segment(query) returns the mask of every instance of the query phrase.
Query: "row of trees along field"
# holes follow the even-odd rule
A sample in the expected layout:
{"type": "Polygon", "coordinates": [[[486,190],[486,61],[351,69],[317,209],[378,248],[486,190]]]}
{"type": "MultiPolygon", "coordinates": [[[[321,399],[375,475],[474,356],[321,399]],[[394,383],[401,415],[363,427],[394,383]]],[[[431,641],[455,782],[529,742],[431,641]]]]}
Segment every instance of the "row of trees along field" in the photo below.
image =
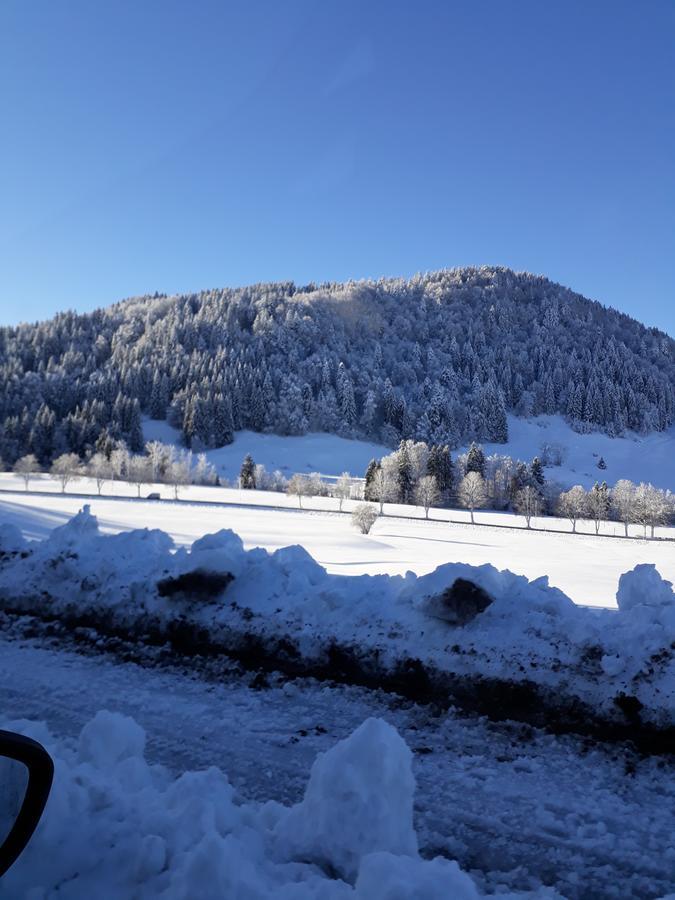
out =
{"type": "MultiPolygon", "coordinates": [[[[629,524],[638,524],[651,531],[652,538],[656,526],[669,524],[675,515],[675,499],[671,493],[643,483],[637,485],[622,479],[611,490],[605,482],[596,483],[590,491],[577,484],[566,491],[556,481],[547,481],[541,460],[536,456],[529,464],[501,455],[486,456],[480,445],[472,444],[468,452],[452,459],[449,447],[404,440],[397,450],[379,460],[373,459],[367,469],[363,491],[363,499],[379,504],[379,512],[383,515],[385,503],[408,504],[422,507],[428,519],[431,507],[449,507],[457,504],[469,510],[472,522],[478,509],[511,510],[523,516],[529,529],[535,517],[553,515],[569,519],[575,532],[579,520],[592,520],[598,534],[603,522],[609,520],[623,522],[627,536],[629,524]]],[[[317,475],[294,475],[287,481],[279,471],[271,475],[248,454],[242,466],[238,485],[245,489],[284,490],[297,497],[301,507],[303,497],[332,495],[337,498],[341,509],[344,500],[355,496],[354,478],[346,471],[330,486],[317,475]]]]}
{"type": "MultiPolygon", "coordinates": [[[[120,481],[135,485],[139,497],[143,487],[155,484],[172,485],[176,499],[181,488],[190,484],[218,485],[218,478],[215,470],[204,454],[193,455],[189,450],[178,450],[174,447],[157,441],[146,443],[144,455],[131,453],[124,444],[113,443],[105,450],[96,451],[84,462],[74,453],[60,454],[47,469],[48,473],[60,483],[62,493],[66,492],[68,485],[81,478],[95,479],[99,496],[107,482],[120,481]]],[[[43,471],[37,458],[31,453],[18,459],[11,469],[23,479],[26,490],[30,487],[31,479],[43,471]]],[[[0,468],[4,468],[1,460],[0,468]]]]}
{"type": "MultiPolygon", "coordinates": [[[[637,485],[623,479],[610,489],[605,482],[595,484],[590,491],[579,485],[566,489],[544,476],[544,467],[537,456],[529,464],[503,455],[486,456],[481,446],[473,443],[468,451],[453,459],[448,446],[403,440],[396,451],[369,463],[364,483],[345,472],[332,484],[327,484],[318,474],[286,476],[279,471],[271,473],[247,455],[242,464],[238,484],[243,489],[285,491],[297,497],[300,507],[305,496],[336,496],[341,511],[345,500],[362,498],[377,504],[382,515],[385,503],[408,504],[422,507],[428,519],[431,507],[450,507],[458,504],[469,511],[473,523],[476,509],[511,510],[523,516],[529,529],[534,518],[551,514],[569,519],[574,532],[580,520],[593,520],[597,534],[603,522],[611,519],[624,523],[626,536],[630,524],[638,524],[653,537],[656,526],[669,524],[675,515],[674,494],[643,483],[637,485]]],[[[74,453],[61,454],[47,469],[65,492],[69,484],[82,476],[94,479],[99,495],[107,482],[122,481],[135,485],[139,497],[144,486],[160,483],[172,485],[176,499],[181,488],[190,484],[223,485],[205,454],[196,455],[155,440],[146,444],[144,454],[132,454],[123,442],[110,441],[83,461],[74,453]]],[[[23,478],[27,490],[32,477],[43,470],[35,456],[29,453],[16,461],[12,470],[23,478]]]]}

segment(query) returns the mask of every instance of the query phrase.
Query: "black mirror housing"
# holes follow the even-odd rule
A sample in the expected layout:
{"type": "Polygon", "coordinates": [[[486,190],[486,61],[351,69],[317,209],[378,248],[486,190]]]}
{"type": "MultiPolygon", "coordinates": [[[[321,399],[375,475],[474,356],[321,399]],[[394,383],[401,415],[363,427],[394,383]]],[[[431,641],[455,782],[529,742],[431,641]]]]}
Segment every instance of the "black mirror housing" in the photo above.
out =
{"type": "Polygon", "coordinates": [[[11,867],[25,849],[41,818],[49,795],[53,779],[54,766],[52,759],[43,746],[33,739],[11,732],[0,730],[0,756],[22,763],[28,771],[28,782],[22,804],[15,821],[0,849],[0,878],[11,867]]]}

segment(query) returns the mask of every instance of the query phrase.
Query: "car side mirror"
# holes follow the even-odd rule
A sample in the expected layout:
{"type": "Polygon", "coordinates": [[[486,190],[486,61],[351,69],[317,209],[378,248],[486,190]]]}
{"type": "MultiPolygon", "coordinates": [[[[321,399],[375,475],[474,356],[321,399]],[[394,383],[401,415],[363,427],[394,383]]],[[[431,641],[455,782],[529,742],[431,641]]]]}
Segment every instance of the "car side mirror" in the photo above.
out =
{"type": "Polygon", "coordinates": [[[51,789],[54,768],[52,759],[42,745],[31,739],[12,732],[0,730],[0,878],[11,867],[25,849],[41,818],[51,789]]]}

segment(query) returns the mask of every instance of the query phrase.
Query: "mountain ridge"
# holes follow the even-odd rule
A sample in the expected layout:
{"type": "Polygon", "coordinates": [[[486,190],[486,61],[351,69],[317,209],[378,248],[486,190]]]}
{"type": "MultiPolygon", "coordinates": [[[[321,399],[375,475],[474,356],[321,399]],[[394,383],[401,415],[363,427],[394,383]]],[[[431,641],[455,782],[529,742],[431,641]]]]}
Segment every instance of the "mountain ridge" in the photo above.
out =
{"type": "Polygon", "coordinates": [[[86,455],[99,440],[125,440],[135,450],[142,441],[141,412],[166,419],[182,430],[185,443],[195,449],[226,444],[239,429],[298,434],[316,430],[374,440],[391,446],[408,437],[456,446],[471,439],[501,442],[507,438],[506,410],[522,417],[561,413],[579,430],[601,430],[610,433],[663,431],[675,421],[675,341],[664,332],[538,275],[485,266],[440,270],[411,277],[299,285],[289,281],[174,295],[156,294],[129,298],[89,313],[63,312],[44,322],[0,328],[0,452],[8,462],[22,452],[33,452],[44,462],[67,450],[86,455]]]}

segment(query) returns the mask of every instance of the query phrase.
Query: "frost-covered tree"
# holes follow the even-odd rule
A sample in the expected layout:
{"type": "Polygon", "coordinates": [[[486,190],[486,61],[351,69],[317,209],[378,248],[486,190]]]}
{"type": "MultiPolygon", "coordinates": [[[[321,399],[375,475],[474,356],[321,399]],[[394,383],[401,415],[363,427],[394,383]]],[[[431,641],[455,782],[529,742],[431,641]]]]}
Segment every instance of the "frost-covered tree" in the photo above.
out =
{"type": "Polygon", "coordinates": [[[125,445],[114,447],[110,454],[111,472],[113,479],[122,479],[126,476],[129,460],[129,452],[125,445]]]}
{"type": "Polygon", "coordinates": [[[351,497],[352,479],[349,472],[343,472],[337,481],[335,488],[335,495],[338,499],[339,503],[339,511],[342,512],[343,501],[351,497]]]}
{"type": "Polygon", "coordinates": [[[52,464],[49,472],[58,480],[61,486],[61,492],[65,493],[68,485],[73,479],[78,477],[81,473],[81,465],[79,457],[73,453],[65,453],[56,458],[52,464]]]}
{"type": "Polygon", "coordinates": [[[370,490],[370,498],[379,503],[379,512],[382,516],[385,502],[395,503],[398,498],[399,489],[397,473],[388,466],[382,465],[375,473],[372,480],[370,490]]]}
{"type": "Polygon", "coordinates": [[[96,481],[97,491],[98,495],[101,495],[103,486],[107,480],[112,479],[112,470],[111,461],[101,452],[96,452],[91,457],[86,464],[85,471],[86,475],[96,481]]]}
{"type": "Polygon", "coordinates": [[[476,471],[468,471],[460,483],[458,490],[458,498],[461,505],[470,511],[471,523],[475,525],[474,514],[475,510],[485,506],[488,499],[484,479],[480,473],[476,471]]]}
{"type": "Polygon", "coordinates": [[[214,485],[218,483],[218,478],[216,470],[213,464],[209,462],[206,454],[200,453],[197,457],[197,461],[193,470],[193,483],[201,485],[214,485]]]}
{"type": "Polygon", "coordinates": [[[302,501],[303,497],[312,496],[314,491],[312,480],[307,476],[302,474],[296,473],[289,479],[287,487],[287,493],[293,496],[297,496],[299,507],[302,508],[302,501]]]}
{"type": "Polygon", "coordinates": [[[610,494],[611,504],[611,508],[616,518],[624,524],[625,536],[629,537],[629,524],[635,521],[635,513],[634,509],[635,495],[635,486],[631,481],[624,479],[620,479],[612,489],[610,494]]]}
{"type": "Polygon", "coordinates": [[[424,475],[417,483],[415,490],[415,498],[418,504],[424,508],[425,514],[425,518],[429,519],[429,511],[431,507],[438,503],[440,496],[435,476],[430,475],[424,475]]]}
{"type": "Polygon", "coordinates": [[[581,485],[575,485],[567,491],[561,493],[558,502],[558,512],[561,516],[569,519],[572,525],[572,531],[576,532],[577,521],[587,513],[587,493],[581,485]]]}
{"type": "Polygon", "coordinates": [[[165,473],[165,480],[173,489],[175,501],[179,499],[180,490],[191,482],[191,461],[189,455],[185,453],[181,453],[178,457],[173,459],[170,464],[165,473]]]}
{"type": "Polygon", "coordinates": [[[24,482],[25,491],[29,490],[29,483],[32,476],[40,471],[40,466],[37,459],[34,454],[27,454],[16,461],[13,467],[13,472],[21,477],[24,482]]]}
{"type": "Polygon", "coordinates": [[[539,491],[532,485],[526,485],[516,493],[514,500],[514,507],[516,511],[526,519],[526,527],[530,530],[532,518],[540,515],[543,507],[543,498],[539,491]]]}
{"type": "Polygon", "coordinates": [[[377,520],[378,516],[377,512],[369,503],[361,503],[356,506],[352,513],[351,521],[354,526],[357,527],[362,534],[368,534],[377,520]]]}
{"type": "Polygon", "coordinates": [[[654,530],[656,526],[668,524],[671,512],[671,508],[668,497],[665,492],[650,484],[640,483],[635,489],[633,497],[633,521],[643,526],[645,538],[647,534],[647,528],[651,528],[651,537],[654,538],[654,530]]]}
{"type": "Polygon", "coordinates": [[[145,485],[152,483],[152,468],[149,460],[147,456],[139,455],[132,455],[129,460],[127,471],[127,480],[137,488],[137,497],[140,497],[141,488],[145,485]]]}
{"type": "Polygon", "coordinates": [[[600,484],[596,482],[591,490],[587,495],[587,509],[588,513],[594,522],[596,534],[600,531],[601,522],[609,517],[611,502],[610,493],[606,481],[600,484]]]}

